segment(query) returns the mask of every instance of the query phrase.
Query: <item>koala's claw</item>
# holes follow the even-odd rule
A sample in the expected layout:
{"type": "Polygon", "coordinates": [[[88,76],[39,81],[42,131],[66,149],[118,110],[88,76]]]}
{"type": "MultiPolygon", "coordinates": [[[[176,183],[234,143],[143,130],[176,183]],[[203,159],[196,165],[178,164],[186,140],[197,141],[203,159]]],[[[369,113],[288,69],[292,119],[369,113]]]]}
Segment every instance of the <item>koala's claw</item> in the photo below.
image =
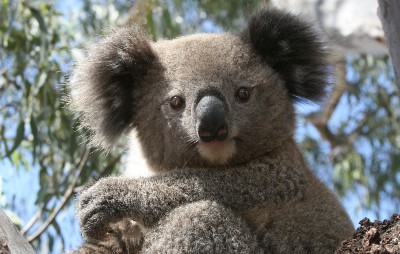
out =
{"type": "MultiPolygon", "coordinates": [[[[108,224],[108,229],[106,233],[106,237],[113,237],[120,240],[125,245],[126,249],[131,251],[133,250],[137,250],[141,249],[142,243],[143,243],[144,235],[146,231],[144,227],[140,222],[133,219],[129,217],[125,217],[120,220],[108,224]]],[[[133,252],[128,252],[131,253],[133,252]]]]}

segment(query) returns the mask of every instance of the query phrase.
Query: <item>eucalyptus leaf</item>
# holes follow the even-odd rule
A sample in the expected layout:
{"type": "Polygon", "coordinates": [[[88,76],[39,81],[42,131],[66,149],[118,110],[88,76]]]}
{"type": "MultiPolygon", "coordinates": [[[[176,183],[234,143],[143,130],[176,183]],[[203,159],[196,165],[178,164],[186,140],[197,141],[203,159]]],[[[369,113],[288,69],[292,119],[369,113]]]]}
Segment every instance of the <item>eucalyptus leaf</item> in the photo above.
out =
{"type": "Polygon", "coordinates": [[[25,122],[22,120],[21,120],[18,125],[16,131],[16,133],[13,144],[10,150],[9,149],[5,156],[6,157],[10,157],[11,154],[18,148],[22,141],[25,137],[25,122]]]}

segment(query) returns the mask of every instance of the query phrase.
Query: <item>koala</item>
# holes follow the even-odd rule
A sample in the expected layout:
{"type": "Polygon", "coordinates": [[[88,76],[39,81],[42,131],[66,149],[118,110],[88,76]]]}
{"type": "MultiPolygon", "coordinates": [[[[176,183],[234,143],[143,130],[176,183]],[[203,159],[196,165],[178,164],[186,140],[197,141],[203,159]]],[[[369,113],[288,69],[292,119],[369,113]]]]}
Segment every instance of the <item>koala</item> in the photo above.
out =
{"type": "Polygon", "coordinates": [[[152,43],[139,28],[125,27],[117,29],[89,47],[86,59],[77,64],[69,83],[70,94],[68,99],[70,107],[81,115],[82,125],[90,131],[91,143],[109,150],[122,135],[132,137],[131,146],[139,147],[146,162],[147,175],[139,177],[113,176],[101,179],[80,194],[77,203],[77,211],[84,239],[88,241],[99,232],[103,232],[109,222],[136,215],[146,232],[139,253],[332,253],[340,242],[353,233],[354,228],[347,214],[335,196],[313,174],[305,162],[294,140],[295,122],[294,103],[322,101],[329,89],[329,53],[323,41],[312,25],[298,16],[273,8],[261,8],[250,17],[246,26],[238,32],[218,34],[196,34],[152,43]]]}

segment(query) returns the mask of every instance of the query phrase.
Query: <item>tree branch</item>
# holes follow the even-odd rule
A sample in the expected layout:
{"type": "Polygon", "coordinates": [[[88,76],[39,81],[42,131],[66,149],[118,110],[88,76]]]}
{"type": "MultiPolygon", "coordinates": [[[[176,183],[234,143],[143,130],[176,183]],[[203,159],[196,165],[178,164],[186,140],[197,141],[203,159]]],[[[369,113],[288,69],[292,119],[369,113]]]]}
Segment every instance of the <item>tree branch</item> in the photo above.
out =
{"type": "Polygon", "coordinates": [[[328,123],[340,100],[342,96],[347,88],[345,63],[343,59],[336,64],[336,76],[334,88],[333,92],[331,96],[327,102],[322,110],[318,112],[310,114],[307,118],[316,128],[319,132],[322,138],[323,138],[329,142],[332,148],[333,148],[341,144],[343,140],[333,134],[329,128],[328,123]]]}
{"type": "MultiPolygon", "coordinates": [[[[79,164],[78,170],[70,186],[63,196],[63,198],[57,207],[52,213],[41,227],[35,232],[31,235],[27,237],[27,241],[31,242],[38,238],[47,228],[66,204],[69,199],[71,198],[72,194],[78,193],[84,189],[86,185],[76,187],[77,181],[78,181],[83,170],[87,160],[90,153],[90,149],[86,149],[84,154],[79,164]]],[[[120,154],[112,160],[110,164],[107,165],[101,173],[100,176],[101,177],[111,174],[112,170],[116,164],[121,160],[122,154],[120,154]]],[[[40,216],[40,212],[39,211],[29,220],[21,231],[21,234],[26,234],[29,229],[36,223],[40,216]]]]}
{"type": "Polygon", "coordinates": [[[365,128],[367,122],[372,116],[373,118],[373,113],[371,112],[366,112],[364,115],[363,119],[362,119],[358,122],[356,126],[357,126],[353,131],[352,130],[348,136],[347,142],[350,144],[353,144],[357,138],[361,136],[362,135],[366,135],[372,131],[373,129],[368,130],[370,131],[363,131],[363,128],[365,128]]]}
{"type": "Polygon", "coordinates": [[[7,75],[7,71],[5,70],[1,70],[0,73],[1,77],[2,75],[3,77],[7,82],[8,83],[14,85],[19,91],[21,88],[21,87],[17,82],[16,80],[12,79],[7,75]]]}
{"type": "Polygon", "coordinates": [[[22,235],[25,235],[30,228],[36,223],[40,216],[40,212],[38,210],[33,217],[29,220],[21,230],[22,231],[20,231],[22,235]]]}
{"type": "Polygon", "coordinates": [[[146,24],[146,15],[148,11],[151,7],[151,1],[141,0],[136,0],[138,1],[134,1],[134,2],[129,10],[127,20],[122,23],[127,24],[138,24],[142,25],[146,24]]]}
{"type": "MultiPolygon", "coordinates": [[[[112,170],[114,167],[120,160],[122,156],[122,154],[120,154],[112,160],[110,164],[106,165],[108,166],[104,168],[100,174],[99,178],[101,178],[110,175],[112,172],[112,170]]],[[[79,193],[80,192],[84,189],[86,188],[87,184],[85,184],[74,188],[73,192],[75,193],[79,193]]]]}
{"type": "Polygon", "coordinates": [[[70,186],[65,193],[62,200],[52,213],[50,215],[41,227],[35,232],[31,235],[27,237],[28,242],[30,242],[30,243],[39,237],[48,227],[53,221],[58,214],[65,205],[70,198],[77,183],[83,170],[86,163],[89,155],[90,153],[90,149],[86,148],[83,156],[80,162],[78,169],[72,182],[70,186]]]}

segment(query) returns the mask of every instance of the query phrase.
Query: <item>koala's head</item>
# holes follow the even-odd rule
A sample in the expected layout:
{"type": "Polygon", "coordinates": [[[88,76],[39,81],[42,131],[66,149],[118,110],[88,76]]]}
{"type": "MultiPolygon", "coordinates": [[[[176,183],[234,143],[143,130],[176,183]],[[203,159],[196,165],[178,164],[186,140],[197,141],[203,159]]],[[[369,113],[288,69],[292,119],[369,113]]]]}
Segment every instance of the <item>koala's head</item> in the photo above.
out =
{"type": "Polygon", "coordinates": [[[297,101],[319,101],[326,93],[328,68],[327,53],[322,42],[312,26],[293,15],[274,9],[262,9],[249,18],[248,26],[236,34],[200,34],[152,43],[136,29],[130,28],[118,29],[90,48],[87,59],[78,65],[70,82],[70,104],[74,110],[82,113],[82,123],[91,130],[93,142],[109,149],[121,135],[135,129],[148,162],[157,168],[167,169],[185,166],[215,166],[242,163],[269,152],[292,138],[295,124],[293,103],[297,101]]]}

